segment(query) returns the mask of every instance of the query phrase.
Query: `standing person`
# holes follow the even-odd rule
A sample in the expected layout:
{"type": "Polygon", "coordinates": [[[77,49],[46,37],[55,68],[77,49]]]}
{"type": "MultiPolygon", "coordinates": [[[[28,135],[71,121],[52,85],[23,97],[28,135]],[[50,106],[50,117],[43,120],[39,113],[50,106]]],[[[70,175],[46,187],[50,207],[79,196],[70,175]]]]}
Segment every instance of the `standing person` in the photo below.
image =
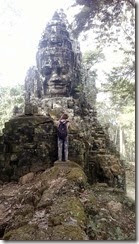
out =
{"type": "Polygon", "coordinates": [[[63,114],[60,119],[57,127],[58,143],[58,160],[61,161],[67,161],[68,159],[68,124],[69,126],[68,116],[67,114],[63,114]]]}

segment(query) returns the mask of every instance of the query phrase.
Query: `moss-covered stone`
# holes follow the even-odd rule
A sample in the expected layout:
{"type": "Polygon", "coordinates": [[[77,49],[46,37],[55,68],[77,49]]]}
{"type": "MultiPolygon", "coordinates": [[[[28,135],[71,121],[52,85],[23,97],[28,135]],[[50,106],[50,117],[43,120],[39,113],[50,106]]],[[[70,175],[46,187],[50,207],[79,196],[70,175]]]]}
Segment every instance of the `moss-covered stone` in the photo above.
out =
{"type": "Polygon", "coordinates": [[[53,228],[53,232],[51,238],[51,240],[58,241],[62,240],[65,241],[77,241],[88,240],[88,238],[85,232],[78,226],[74,224],[64,224],[62,225],[58,225],[53,228]]]}
{"type": "Polygon", "coordinates": [[[84,205],[85,211],[88,217],[89,216],[94,216],[99,213],[99,209],[97,201],[97,199],[94,195],[92,192],[92,194],[90,193],[86,195],[88,196],[86,197],[85,195],[85,200],[83,201],[85,201],[84,205]]]}
{"type": "Polygon", "coordinates": [[[58,178],[58,176],[60,173],[59,167],[57,166],[55,166],[46,171],[41,175],[42,183],[42,184],[47,185],[47,182],[51,181],[50,180],[58,178]]]}
{"type": "Polygon", "coordinates": [[[56,162],[56,165],[42,173],[40,171],[32,181],[24,185],[18,184],[6,184],[0,188],[0,201],[4,204],[0,204],[1,221],[0,226],[0,230],[2,230],[2,239],[9,240],[35,240],[33,241],[42,240],[110,240],[135,240],[135,210],[125,196],[123,191],[110,187],[105,183],[101,183],[91,186],[85,183],[85,188],[81,188],[78,179],[79,175],[76,172],[76,178],[72,177],[69,180],[67,176],[74,172],[72,170],[82,172],[82,167],[73,162],[56,162]],[[7,201],[8,203],[9,211],[7,211],[7,201]]]}
{"type": "Polygon", "coordinates": [[[94,155],[88,159],[93,162],[91,163],[90,164],[90,172],[89,170],[90,177],[90,181],[91,183],[100,182],[104,182],[108,184],[110,186],[114,186],[121,189],[125,190],[125,171],[122,163],[116,156],[109,154],[99,154],[101,153],[94,155]]]}
{"type": "Polygon", "coordinates": [[[84,142],[83,141],[80,137],[80,139],[78,138],[79,139],[74,138],[74,135],[73,137],[74,133],[73,135],[69,135],[69,158],[71,161],[75,161],[76,162],[82,166],[84,167],[85,163],[85,151],[86,151],[84,142]]]}
{"type": "Polygon", "coordinates": [[[44,208],[45,206],[45,208],[52,205],[53,201],[54,195],[53,191],[49,189],[48,191],[48,189],[44,191],[39,202],[37,206],[37,208],[44,208]]]}
{"type": "Polygon", "coordinates": [[[51,181],[53,179],[57,179],[59,177],[63,177],[71,181],[78,183],[86,184],[87,180],[87,178],[84,172],[82,167],[78,164],[72,161],[69,160],[65,162],[59,161],[54,162],[54,167],[46,171],[42,174],[43,184],[47,184],[47,182],[51,181]]]}
{"type": "Polygon", "coordinates": [[[66,178],[71,181],[74,181],[78,183],[83,183],[84,185],[87,181],[87,178],[85,174],[81,168],[79,167],[77,168],[72,168],[68,174],[67,174],[66,178]]]}
{"type": "Polygon", "coordinates": [[[0,174],[0,179],[4,181],[4,180],[18,180],[22,176],[32,171],[37,172],[41,170],[45,170],[47,168],[51,167],[52,162],[56,160],[57,156],[57,152],[56,129],[52,120],[50,117],[33,115],[35,116],[28,116],[24,115],[20,116],[14,118],[7,122],[4,130],[4,134],[2,139],[3,141],[3,150],[1,153],[5,160],[4,165],[0,164],[0,168],[2,173],[2,177],[0,174]]]}
{"type": "Polygon", "coordinates": [[[75,197],[74,197],[63,196],[58,199],[57,200],[52,206],[49,218],[49,224],[55,225],[59,225],[65,222],[70,222],[73,218],[78,225],[83,226],[85,225],[86,221],[86,217],[83,206],[79,199],[75,197]]]}
{"type": "Polygon", "coordinates": [[[36,241],[47,240],[49,238],[47,232],[42,230],[40,231],[36,225],[31,225],[27,224],[27,225],[22,226],[14,230],[12,230],[8,232],[4,235],[4,240],[21,241],[36,241]]]}
{"type": "Polygon", "coordinates": [[[25,204],[22,208],[17,211],[17,215],[15,215],[15,221],[17,217],[18,219],[18,217],[16,216],[21,215],[24,217],[29,214],[30,214],[34,212],[34,206],[29,204],[25,204]]]}

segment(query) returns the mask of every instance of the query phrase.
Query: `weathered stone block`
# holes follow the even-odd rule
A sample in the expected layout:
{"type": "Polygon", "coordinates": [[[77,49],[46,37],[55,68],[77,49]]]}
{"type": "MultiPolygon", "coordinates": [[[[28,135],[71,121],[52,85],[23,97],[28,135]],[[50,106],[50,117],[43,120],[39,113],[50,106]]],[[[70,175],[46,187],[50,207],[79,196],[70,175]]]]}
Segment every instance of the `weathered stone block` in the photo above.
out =
{"type": "Polygon", "coordinates": [[[3,171],[3,176],[0,176],[0,179],[9,179],[16,180],[24,174],[29,173],[31,169],[35,171],[39,170],[43,170],[50,166],[57,158],[57,140],[55,132],[57,130],[54,126],[53,121],[49,118],[45,116],[28,116],[20,116],[10,120],[7,124],[7,127],[5,128],[5,132],[3,136],[3,143],[1,148],[2,154],[0,154],[2,160],[5,160],[5,166],[2,162],[1,166],[3,171]],[[9,172],[7,177],[9,178],[5,177],[5,172],[9,172]]]}
{"type": "Polygon", "coordinates": [[[0,153],[0,161],[4,161],[5,159],[5,155],[2,153],[0,153]]]}
{"type": "Polygon", "coordinates": [[[17,154],[11,154],[10,161],[17,161],[18,159],[18,158],[17,154]]]}
{"type": "Polygon", "coordinates": [[[11,149],[11,153],[17,153],[23,150],[23,148],[21,144],[13,144],[12,142],[11,149]]]}
{"type": "Polygon", "coordinates": [[[24,110],[25,115],[33,115],[34,113],[32,104],[28,103],[30,104],[26,104],[25,107],[25,112],[24,110]]]}
{"type": "Polygon", "coordinates": [[[69,153],[76,154],[74,155],[82,154],[80,155],[84,154],[85,150],[85,145],[82,141],[77,139],[73,139],[71,140],[69,136],[69,153]]]}
{"type": "Polygon", "coordinates": [[[3,152],[5,147],[4,143],[3,143],[1,144],[0,145],[0,153],[2,153],[3,152]]]}
{"type": "Polygon", "coordinates": [[[20,176],[19,183],[23,185],[32,181],[34,177],[35,176],[33,172],[31,172],[27,174],[21,177],[20,176]]]}
{"type": "Polygon", "coordinates": [[[71,161],[75,161],[84,168],[85,164],[85,159],[84,155],[80,155],[79,153],[79,155],[73,154],[69,154],[69,160],[71,161]]]}
{"type": "Polygon", "coordinates": [[[90,157],[89,167],[90,175],[90,180],[93,182],[105,182],[109,184],[111,186],[115,185],[115,186],[123,189],[124,191],[125,189],[125,173],[124,168],[121,162],[113,155],[107,155],[97,154],[97,155],[90,157]]]}

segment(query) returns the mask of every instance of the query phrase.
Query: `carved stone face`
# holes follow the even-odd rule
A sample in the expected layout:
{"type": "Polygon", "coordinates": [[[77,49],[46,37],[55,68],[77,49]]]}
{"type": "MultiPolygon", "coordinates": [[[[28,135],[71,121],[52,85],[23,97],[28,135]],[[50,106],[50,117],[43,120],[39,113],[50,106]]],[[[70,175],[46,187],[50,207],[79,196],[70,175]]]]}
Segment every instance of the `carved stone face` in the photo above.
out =
{"type": "Polygon", "coordinates": [[[46,63],[43,67],[41,71],[42,71],[42,74],[45,79],[43,85],[44,91],[44,95],[59,96],[68,96],[70,92],[71,88],[72,78],[72,67],[70,63],[67,64],[64,59],[64,57],[63,56],[63,60],[55,57],[55,62],[50,54],[47,58],[47,62],[49,59],[49,63],[46,63]]]}

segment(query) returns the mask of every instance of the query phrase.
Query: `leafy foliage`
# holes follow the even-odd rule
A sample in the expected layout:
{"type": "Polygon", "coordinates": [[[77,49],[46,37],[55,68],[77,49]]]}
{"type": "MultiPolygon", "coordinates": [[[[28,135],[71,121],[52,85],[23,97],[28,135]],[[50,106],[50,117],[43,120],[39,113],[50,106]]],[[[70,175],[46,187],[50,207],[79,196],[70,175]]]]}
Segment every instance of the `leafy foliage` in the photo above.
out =
{"type": "Polygon", "coordinates": [[[17,86],[10,88],[12,87],[0,87],[0,133],[2,133],[2,130],[6,121],[7,121],[11,118],[13,114],[13,110],[14,106],[23,107],[24,99],[24,95],[23,86],[21,85],[15,85],[17,86]]]}
{"type": "Polygon", "coordinates": [[[86,94],[86,98],[88,101],[88,102],[93,104],[94,106],[96,102],[96,97],[98,90],[97,92],[96,84],[96,80],[98,75],[97,73],[97,69],[95,68],[95,64],[97,64],[103,60],[105,59],[105,57],[101,49],[97,49],[99,50],[88,50],[88,51],[84,53],[83,58],[83,66],[84,68],[83,73],[84,73],[83,77],[84,81],[83,80],[84,88],[84,93],[86,94]]]}
{"type": "Polygon", "coordinates": [[[121,26],[121,21],[123,17],[123,11],[125,11],[124,6],[129,9],[134,9],[135,7],[135,1],[133,0],[82,0],[76,0],[73,6],[73,7],[78,5],[82,7],[78,14],[75,15],[74,29],[74,33],[77,37],[82,31],[85,31],[91,28],[95,28],[98,27],[100,31],[100,28],[103,28],[104,32],[109,30],[115,23],[116,27],[121,26]]]}
{"type": "Polygon", "coordinates": [[[111,92],[111,98],[113,106],[115,104],[121,109],[128,104],[130,104],[134,105],[135,99],[135,83],[127,79],[123,76],[123,78],[119,73],[118,75],[118,70],[120,70],[120,66],[119,68],[114,68],[113,72],[112,70],[112,76],[110,73],[108,76],[108,83],[104,84],[103,85],[103,91],[106,92],[111,92]]]}
{"type": "Polygon", "coordinates": [[[131,63],[126,61],[130,58],[130,54],[126,54],[124,60],[119,67],[114,67],[110,73],[107,73],[107,82],[102,84],[101,88],[101,92],[102,92],[109,98],[107,103],[101,102],[98,105],[98,112],[100,116],[100,121],[102,122],[104,121],[109,124],[109,132],[112,136],[112,140],[120,147],[119,141],[122,140],[121,145],[123,142],[125,148],[123,153],[125,157],[129,160],[134,160],[135,154],[135,81],[134,79],[135,75],[135,71],[134,62],[131,63]],[[119,137],[122,135],[122,138],[119,137]],[[105,114],[105,116],[102,115],[105,114]]]}

